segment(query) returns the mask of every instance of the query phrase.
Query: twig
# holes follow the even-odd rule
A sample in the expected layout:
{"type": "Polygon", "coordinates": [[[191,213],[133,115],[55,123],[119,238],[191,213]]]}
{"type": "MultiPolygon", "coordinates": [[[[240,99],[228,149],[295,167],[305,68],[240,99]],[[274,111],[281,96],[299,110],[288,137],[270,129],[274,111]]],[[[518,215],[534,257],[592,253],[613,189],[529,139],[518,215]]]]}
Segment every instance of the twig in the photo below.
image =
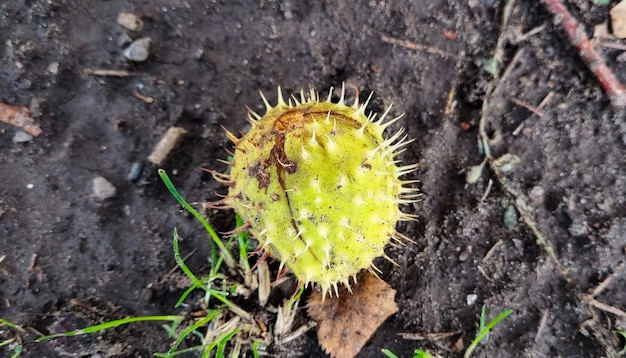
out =
{"type": "Polygon", "coordinates": [[[495,283],[495,281],[489,276],[487,274],[484,269],[481,265],[477,265],[477,268],[482,275],[491,283],[495,283]]]}
{"type": "Polygon", "coordinates": [[[626,51],[626,45],[623,44],[618,42],[601,42],[600,45],[607,48],[615,49],[619,50],[626,51]]]}
{"type": "Polygon", "coordinates": [[[599,309],[603,311],[608,312],[626,319],[626,312],[616,307],[606,304],[602,302],[598,301],[589,295],[583,295],[583,300],[591,306],[599,309]]]}
{"type": "Polygon", "coordinates": [[[145,103],[150,104],[154,102],[154,98],[152,97],[143,95],[140,93],[139,92],[137,88],[133,89],[133,94],[138,98],[145,102],[145,103]]]}
{"type": "Polygon", "coordinates": [[[575,19],[564,5],[561,0],[541,0],[544,5],[555,17],[555,22],[561,25],[563,29],[570,41],[576,48],[584,61],[596,77],[604,90],[608,95],[613,105],[620,108],[626,107],[626,90],[606,64],[604,60],[594,49],[582,25],[575,19]]]}
{"type": "Polygon", "coordinates": [[[127,77],[133,75],[133,74],[127,71],[123,70],[101,69],[85,69],[84,73],[87,75],[100,76],[107,77],[105,76],[118,77],[127,77]]]}
{"type": "Polygon", "coordinates": [[[553,93],[552,91],[547,94],[537,107],[537,109],[541,111],[546,104],[551,100],[554,95],[554,91],[553,93]]]}
{"type": "Polygon", "coordinates": [[[625,266],[625,262],[621,262],[615,269],[614,272],[605,279],[597,286],[591,291],[590,296],[592,298],[597,296],[609,286],[615,276],[616,273],[621,271],[625,266]]]}
{"type": "Polygon", "coordinates": [[[546,309],[543,312],[542,317],[540,321],[534,341],[536,343],[538,342],[539,338],[546,327],[547,325],[547,320],[549,311],[550,310],[546,309]]]}
{"type": "Polygon", "coordinates": [[[502,240],[498,240],[490,249],[485,255],[481,261],[482,262],[484,263],[490,259],[498,248],[503,245],[503,241],[502,240]]]}
{"type": "Polygon", "coordinates": [[[517,64],[523,55],[524,53],[524,49],[520,48],[514,55],[513,57],[503,72],[501,77],[500,77],[498,81],[498,85],[493,89],[492,93],[498,93],[500,88],[500,87],[510,75],[517,64]]]}
{"type": "Polygon", "coordinates": [[[453,81],[451,88],[448,93],[446,104],[444,111],[444,115],[449,115],[453,111],[456,104],[455,98],[456,92],[456,81],[453,81]]]}
{"type": "Polygon", "coordinates": [[[412,340],[426,340],[430,341],[439,340],[457,335],[463,332],[459,331],[451,331],[453,332],[430,333],[423,334],[413,333],[398,333],[403,339],[412,340]]]}
{"type": "Polygon", "coordinates": [[[532,106],[514,97],[508,97],[508,99],[517,105],[523,108],[524,108],[540,117],[543,117],[543,113],[535,107],[532,106]]]}
{"type": "Polygon", "coordinates": [[[490,179],[488,181],[487,187],[482,197],[481,197],[479,202],[481,203],[485,201],[488,196],[489,195],[493,185],[493,181],[494,180],[490,179]]]}
{"type": "Polygon", "coordinates": [[[419,44],[405,40],[393,38],[385,35],[381,35],[381,39],[383,42],[407,48],[412,50],[416,50],[439,55],[443,57],[456,59],[458,55],[432,47],[419,44]]]}

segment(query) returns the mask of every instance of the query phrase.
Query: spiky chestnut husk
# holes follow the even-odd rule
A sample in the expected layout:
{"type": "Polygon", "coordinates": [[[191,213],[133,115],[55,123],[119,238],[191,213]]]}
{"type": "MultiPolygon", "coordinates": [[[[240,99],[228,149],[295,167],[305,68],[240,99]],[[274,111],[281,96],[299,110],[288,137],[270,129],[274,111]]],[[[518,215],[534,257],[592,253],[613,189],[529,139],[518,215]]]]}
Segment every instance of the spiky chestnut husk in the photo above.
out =
{"type": "Polygon", "coordinates": [[[407,238],[394,229],[399,220],[413,220],[414,216],[401,212],[398,205],[414,202],[418,196],[417,189],[406,186],[413,181],[402,181],[400,177],[415,170],[418,164],[399,166],[396,157],[409,142],[403,128],[388,138],[383,137],[384,130],[401,116],[385,122],[390,107],[377,119],[375,114],[365,115],[366,102],[360,106],[357,93],[353,106],[345,106],[343,88],[338,103],[331,102],[332,90],[325,101],[320,101],[318,93],[311,89],[307,96],[301,90],[299,100],[295,96],[285,102],[278,87],[278,103],[273,107],[261,93],[266,109],[265,115],[261,116],[251,111],[248,116],[252,126],[248,133],[239,139],[227,131],[227,135],[235,145],[230,174],[216,177],[230,185],[228,194],[223,201],[226,207],[232,207],[243,219],[262,247],[289,269],[302,284],[317,283],[325,295],[333,286],[336,293],[338,282],[349,287],[349,279],[362,270],[370,268],[374,259],[384,255],[384,249],[391,239],[407,238]]]}

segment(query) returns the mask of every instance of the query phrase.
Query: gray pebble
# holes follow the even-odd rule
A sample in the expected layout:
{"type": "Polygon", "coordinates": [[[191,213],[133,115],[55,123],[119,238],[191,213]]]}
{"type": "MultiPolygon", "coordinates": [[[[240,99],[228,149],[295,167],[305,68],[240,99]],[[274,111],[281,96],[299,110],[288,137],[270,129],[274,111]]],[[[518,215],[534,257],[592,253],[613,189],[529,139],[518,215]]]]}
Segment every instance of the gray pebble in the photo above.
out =
{"type": "Polygon", "coordinates": [[[509,205],[506,209],[504,215],[504,223],[505,227],[509,230],[513,230],[517,224],[518,220],[517,210],[516,209],[513,205],[509,205]]]}
{"type": "Polygon", "coordinates": [[[105,178],[100,176],[93,179],[92,186],[93,193],[97,199],[102,200],[110,199],[116,195],[116,187],[110,182],[105,178]]]}
{"type": "Polygon", "coordinates": [[[22,143],[31,141],[33,138],[33,136],[23,131],[17,131],[12,139],[14,143],[22,143]]]}
{"type": "Polygon", "coordinates": [[[143,164],[139,162],[134,162],[131,167],[129,172],[127,176],[127,180],[133,182],[137,180],[141,175],[142,170],[143,168],[143,164]]]}
{"type": "Polygon", "coordinates": [[[574,219],[574,220],[568,229],[570,234],[575,237],[583,237],[587,235],[588,233],[588,224],[586,221],[578,220],[574,219]]]}
{"type": "Polygon", "coordinates": [[[51,62],[48,66],[47,71],[48,69],[48,72],[54,75],[58,74],[59,70],[59,62],[51,62]]]}
{"type": "Polygon", "coordinates": [[[124,56],[129,60],[138,62],[145,61],[149,56],[149,52],[151,40],[148,36],[144,38],[141,38],[132,42],[123,52],[124,56]]]}

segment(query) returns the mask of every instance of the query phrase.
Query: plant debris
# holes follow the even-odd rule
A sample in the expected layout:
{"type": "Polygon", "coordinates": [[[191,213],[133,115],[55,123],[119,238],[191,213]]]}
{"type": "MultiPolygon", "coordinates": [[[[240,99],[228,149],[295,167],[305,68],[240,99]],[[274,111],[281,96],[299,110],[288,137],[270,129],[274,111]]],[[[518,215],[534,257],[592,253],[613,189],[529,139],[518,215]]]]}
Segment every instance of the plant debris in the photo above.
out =
{"type": "Polygon", "coordinates": [[[185,129],[181,127],[170,127],[161,138],[147,159],[154,164],[159,166],[163,164],[172,150],[174,149],[181,139],[183,135],[187,133],[185,129]]]}
{"type": "Polygon", "coordinates": [[[35,137],[39,136],[42,132],[40,126],[31,116],[29,109],[24,106],[16,106],[0,102],[0,121],[23,129],[27,133],[35,137]]]}
{"type": "Polygon", "coordinates": [[[359,277],[360,281],[352,287],[352,294],[342,285],[337,296],[324,299],[322,293],[312,293],[308,300],[308,314],[317,324],[317,335],[320,346],[329,354],[334,357],[350,358],[356,356],[372,335],[387,318],[399,310],[394,300],[396,291],[391,286],[368,271],[364,271],[359,277]]]}

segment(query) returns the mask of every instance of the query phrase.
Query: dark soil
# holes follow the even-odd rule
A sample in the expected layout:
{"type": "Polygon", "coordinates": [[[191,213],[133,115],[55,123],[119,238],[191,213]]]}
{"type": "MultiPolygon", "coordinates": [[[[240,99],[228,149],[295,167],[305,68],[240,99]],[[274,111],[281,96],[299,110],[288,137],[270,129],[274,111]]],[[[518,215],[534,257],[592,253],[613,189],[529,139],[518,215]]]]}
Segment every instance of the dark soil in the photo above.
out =
{"type": "MultiPolygon", "coordinates": [[[[423,201],[405,209],[420,216],[419,223],[404,223],[398,228],[417,243],[386,251],[400,266],[381,260],[382,277],[396,289],[399,312],[382,325],[358,357],[382,357],[382,347],[409,358],[416,347],[445,356],[458,357],[476,335],[481,307],[486,304],[489,319],[508,308],[515,313],[500,323],[475,353],[478,357],[613,357],[623,344],[613,330],[626,328],[626,318],[590,306],[587,294],[607,278],[612,280],[594,299],[607,305],[626,310],[624,265],[626,242],[626,127],[623,112],[614,110],[591,73],[539,2],[517,1],[508,27],[501,28],[503,2],[489,0],[408,2],[361,1],[357,2],[271,1],[137,1],[19,0],[0,3],[0,103],[30,106],[44,133],[28,142],[13,141],[19,129],[0,123],[0,264],[0,317],[27,328],[25,334],[0,326],[0,342],[13,337],[23,345],[23,357],[91,356],[148,357],[167,349],[172,340],[158,323],[139,323],[78,338],[35,343],[33,329],[43,333],[73,329],[127,316],[186,313],[173,307],[183,290],[164,280],[174,264],[172,230],[176,226],[183,237],[182,255],[197,250],[187,263],[199,275],[207,271],[210,249],[203,228],[177,205],[146,158],[169,126],[183,126],[189,133],[163,166],[187,199],[196,202],[213,201],[225,188],[200,168],[226,169],[216,159],[225,158],[230,145],[220,126],[235,132],[247,130],[246,106],[263,113],[259,89],[275,104],[277,84],[290,93],[312,86],[325,94],[330,86],[375,92],[369,109],[380,111],[393,102],[393,114],[407,112],[401,123],[416,140],[403,155],[404,163],[419,161],[423,201]],[[499,36],[504,36],[503,67],[521,50],[519,60],[500,82],[488,109],[487,132],[502,137],[491,145],[496,158],[508,152],[521,158],[502,185],[487,167],[476,184],[466,184],[466,172],[484,159],[476,143],[484,95],[493,76],[486,71],[482,61],[492,56],[499,36]],[[553,248],[559,264],[550,258],[531,229],[519,216],[507,187],[517,188],[537,229],[553,248]],[[122,43],[125,37],[151,37],[150,57],[142,63],[125,60],[122,43]],[[94,196],[91,182],[102,175],[117,187],[116,197],[102,201],[94,196]],[[121,11],[137,14],[145,23],[140,32],[127,31],[115,22],[121,11]],[[418,341],[406,340],[397,333],[459,332],[448,339],[418,341]],[[382,34],[425,46],[416,50],[381,41],[382,34]],[[127,70],[127,77],[89,75],[93,69],[127,70]],[[513,102],[512,98],[536,107],[548,96],[539,116],[513,102]],[[136,162],[144,168],[138,178],[128,178],[136,162]],[[133,93],[154,98],[149,104],[133,93]]],[[[586,0],[571,0],[569,8],[588,30],[607,19],[609,8],[586,0]]],[[[312,330],[290,343],[288,351],[268,347],[274,356],[324,356],[312,330]]],[[[626,64],[615,60],[621,51],[597,46],[618,76],[626,83],[626,64]]],[[[233,212],[211,213],[212,223],[222,232],[234,228],[233,212]]],[[[0,356],[11,356],[13,345],[0,348],[0,356]]],[[[307,322],[304,309],[296,319],[307,322]]]]}

